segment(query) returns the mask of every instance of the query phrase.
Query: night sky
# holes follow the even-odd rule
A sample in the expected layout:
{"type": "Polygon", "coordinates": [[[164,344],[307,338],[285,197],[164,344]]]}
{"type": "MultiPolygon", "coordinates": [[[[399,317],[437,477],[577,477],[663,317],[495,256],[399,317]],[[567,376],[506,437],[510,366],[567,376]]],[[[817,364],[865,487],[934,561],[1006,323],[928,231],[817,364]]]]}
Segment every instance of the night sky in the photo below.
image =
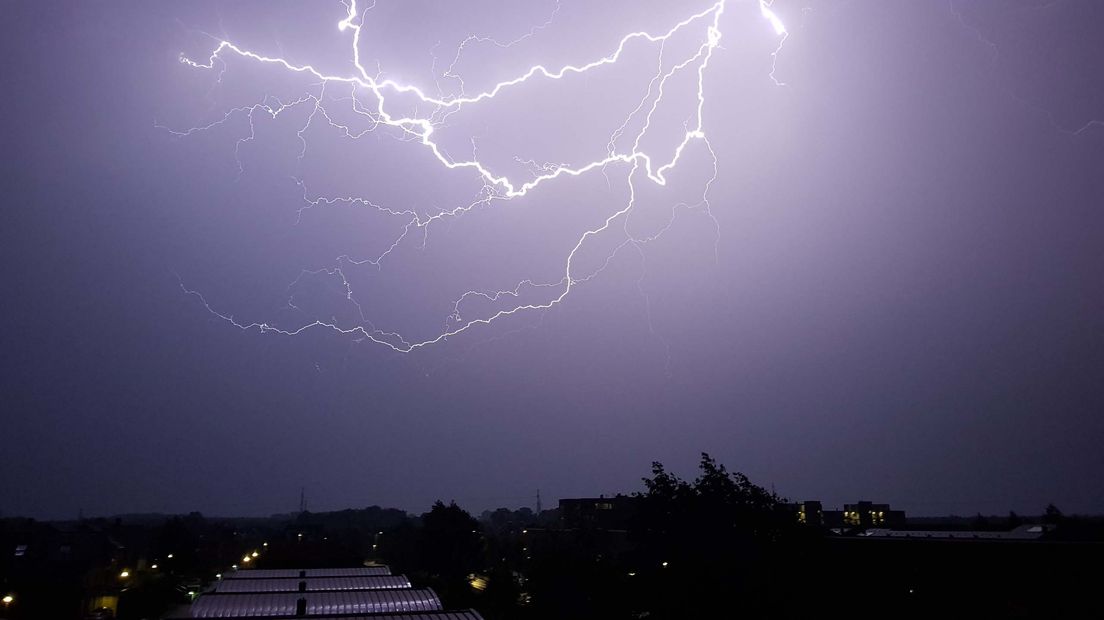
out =
{"type": "MultiPolygon", "coordinates": [[[[351,76],[350,32],[335,27],[347,12],[340,2],[161,2],[3,3],[0,114],[3,292],[0,296],[0,514],[54,518],[139,512],[257,515],[296,510],[302,487],[312,511],[380,504],[420,512],[440,497],[475,511],[572,497],[636,491],[654,459],[689,478],[702,451],[791,499],[821,499],[828,507],[868,498],[917,514],[1040,513],[1049,502],[1068,513],[1104,512],[1104,122],[1104,4],[1096,0],[778,0],[773,9],[789,30],[783,46],[755,2],[729,0],[719,23],[723,36],[704,73],[703,129],[716,156],[716,180],[704,141],[693,141],[663,187],[635,172],[636,207],[578,251],[576,278],[594,273],[551,309],[518,312],[410,352],[322,326],[291,335],[238,327],[217,315],[292,331],[314,321],[401,333],[406,342],[426,342],[457,325],[453,304],[465,291],[518,291],[516,296],[464,298],[461,323],[512,305],[547,302],[580,235],[627,205],[631,165],[616,164],[415,228],[376,265],[351,262],[381,256],[404,230],[404,219],[342,200],[305,209],[305,198],[358,196],[423,217],[472,203],[483,185],[472,170],[446,170],[418,143],[385,126],[353,141],[319,117],[298,137],[312,102],[273,119],[257,114],[253,141],[245,114],[183,137],[174,133],[216,122],[231,108],[318,93],[317,80],[231,56],[222,75],[180,62],[181,56],[205,63],[222,37],[260,53],[351,76]],[[348,301],[339,266],[360,308],[348,301]]],[[[363,19],[361,59],[373,73],[448,96],[460,83],[444,73],[469,34],[497,39],[469,43],[454,69],[472,94],[542,63],[552,68],[601,58],[629,31],[662,32],[711,2],[471,2],[381,0],[363,19]]],[[[535,80],[449,117],[436,134],[451,157],[479,159],[520,180],[547,162],[576,164],[604,154],[611,133],[642,97],[657,67],[657,48],[639,44],[613,67],[565,80],[535,80]]],[[[669,159],[675,139],[693,128],[695,70],[677,75],[642,147],[669,159]]],[[[688,59],[707,37],[704,21],[669,41],[664,53],[688,59]]],[[[351,89],[326,85],[327,109],[349,111],[351,89]]],[[[401,113],[430,113],[409,98],[392,100],[401,113]]]]}

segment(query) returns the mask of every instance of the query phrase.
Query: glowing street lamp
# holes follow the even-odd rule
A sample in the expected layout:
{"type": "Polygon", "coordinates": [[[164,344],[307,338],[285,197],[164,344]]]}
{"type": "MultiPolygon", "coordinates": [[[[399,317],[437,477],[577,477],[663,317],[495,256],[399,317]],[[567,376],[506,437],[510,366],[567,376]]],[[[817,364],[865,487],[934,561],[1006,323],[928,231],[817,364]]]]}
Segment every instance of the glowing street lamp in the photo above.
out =
{"type": "Polygon", "coordinates": [[[120,572],[119,577],[123,579],[127,579],[130,575],[129,571],[124,569],[124,570],[120,572]]]}
{"type": "Polygon", "coordinates": [[[249,555],[247,555],[243,557],[242,562],[245,563],[249,563],[252,559],[249,555]]]}
{"type": "Polygon", "coordinates": [[[12,604],[14,601],[14,596],[10,594],[4,596],[1,600],[5,606],[12,604]]]}
{"type": "Polygon", "coordinates": [[[256,551],[253,551],[251,555],[254,559],[255,558],[259,556],[259,553],[256,551]]]}

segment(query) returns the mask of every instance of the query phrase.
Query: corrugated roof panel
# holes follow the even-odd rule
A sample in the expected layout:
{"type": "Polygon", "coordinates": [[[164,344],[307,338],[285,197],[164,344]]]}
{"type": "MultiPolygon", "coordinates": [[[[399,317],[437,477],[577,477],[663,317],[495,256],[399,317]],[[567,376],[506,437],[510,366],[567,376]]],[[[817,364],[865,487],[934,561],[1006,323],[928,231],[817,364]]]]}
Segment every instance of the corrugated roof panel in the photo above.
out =
{"type": "Polygon", "coordinates": [[[260,593],[262,594],[247,594],[239,596],[217,596],[201,595],[193,604],[190,609],[192,618],[223,618],[265,616],[294,616],[296,611],[296,602],[299,596],[293,595],[260,593]]]}
{"type": "Polygon", "coordinates": [[[308,578],[333,577],[355,577],[391,575],[389,566],[371,566],[369,567],[297,569],[241,569],[223,574],[223,579],[261,579],[300,578],[302,573],[308,578]]]}
{"type": "Polygon", "coordinates": [[[223,594],[202,594],[191,607],[192,618],[217,618],[271,616],[295,616],[297,603],[300,598],[305,599],[307,614],[313,616],[331,614],[337,615],[400,612],[434,611],[441,609],[441,603],[432,589],[397,589],[393,590],[371,590],[324,592],[307,592],[223,594]]]}
{"type": "Polygon", "coordinates": [[[285,570],[267,569],[238,570],[233,572],[224,573],[221,579],[247,579],[290,578],[299,576],[299,570],[293,570],[289,569],[285,570]]]}
{"type": "Polygon", "coordinates": [[[304,583],[307,592],[328,591],[393,589],[412,587],[409,579],[402,575],[379,575],[377,576],[339,577],[248,579],[233,579],[216,582],[213,591],[217,593],[280,592],[299,592],[299,583],[304,583]]]}
{"type": "Polygon", "coordinates": [[[374,566],[372,567],[338,568],[322,569],[307,569],[307,577],[351,577],[381,575],[391,575],[390,568],[386,566],[374,566]]]}
{"type": "Polygon", "coordinates": [[[365,616],[361,615],[353,616],[317,616],[309,620],[484,620],[475,610],[464,610],[462,611],[444,611],[434,612],[430,611],[420,612],[388,614],[365,616]]]}
{"type": "MultiPolygon", "coordinates": [[[[361,616],[357,613],[352,616],[310,616],[308,620],[484,620],[475,609],[471,609],[456,611],[415,611],[408,613],[374,613],[369,616],[361,616]]],[[[258,614],[255,618],[279,618],[279,616],[265,616],[265,614],[258,614]]],[[[216,618],[235,618],[232,616],[217,616],[216,618]]],[[[243,615],[237,618],[245,618],[243,615]]]]}

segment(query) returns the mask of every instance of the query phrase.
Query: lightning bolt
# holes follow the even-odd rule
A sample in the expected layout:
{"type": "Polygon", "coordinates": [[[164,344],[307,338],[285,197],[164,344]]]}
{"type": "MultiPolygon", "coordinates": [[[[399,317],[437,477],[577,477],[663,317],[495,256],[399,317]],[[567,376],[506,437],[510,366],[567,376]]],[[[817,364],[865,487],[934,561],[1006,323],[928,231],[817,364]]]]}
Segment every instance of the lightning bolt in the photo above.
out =
{"type": "MultiPolygon", "coordinates": [[[[299,218],[309,209],[339,204],[368,208],[403,221],[400,232],[381,253],[365,258],[339,256],[334,267],[303,271],[289,287],[288,307],[298,309],[293,291],[301,279],[317,276],[336,277],[360,322],[344,326],[335,319],[313,319],[291,329],[264,322],[245,322],[218,310],[199,292],[180,284],[185,293],[196,297],[211,314],[241,329],[292,336],[314,329],[324,329],[377,343],[404,354],[520,313],[547,310],[563,302],[576,288],[598,276],[624,248],[633,247],[643,256],[643,247],[671,228],[678,210],[699,210],[718,225],[710,210],[709,191],[717,176],[717,157],[705,131],[706,78],[710,64],[722,41],[722,22],[729,0],[720,0],[681,19],[662,32],[636,31],[623,35],[609,53],[585,63],[549,67],[539,63],[486,89],[469,94],[457,69],[467,48],[483,44],[505,49],[533,37],[552,24],[561,8],[558,2],[546,21],[516,39],[505,41],[473,35],[463,39],[440,78],[451,81],[455,92],[446,95],[438,78],[436,93],[368,71],[361,55],[362,26],[376,3],[360,8],[356,0],[342,1],[347,12],[337,24],[339,32],[351,33],[351,73],[335,75],[310,64],[299,64],[253,51],[223,39],[204,61],[180,55],[180,62],[190,68],[213,71],[219,84],[225,77],[228,59],[234,57],[309,78],[313,85],[302,95],[287,102],[271,96],[251,105],[233,107],[212,123],[181,130],[163,127],[178,137],[216,129],[236,117],[248,118],[249,134],[236,140],[235,159],[242,174],[241,146],[255,139],[255,116],[276,118],[293,109],[310,109],[297,133],[301,147],[297,157],[301,163],[307,152],[306,130],[323,123],[346,138],[358,139],[383,127],[394,128],[400,141],[415,143],[428,150],[443,169],[468,171],[478,179],[482,188],[469,200],[435,213],[384,206],[362,196],[314,196],[302,180],[296,180],[304,195],[299,218]],[[469,290],[456,297],[442,329],[429,338],[411,339],[395,331],[377,327],[366,314],[345,271],[366,264],[380,269],[393,251],[410,238],[420,236],[424,245],[429,227],[436,221],[457,217],[493,203],[519,199],[558,179],[569,179],[622,166],[626,167],[627,200],[597,224],[583,231],[563,259],[562,276],[556,281],[523,280],[503,290],[469,290]],[[603,156],[581,163],[545,163],[514,158],[529,169],[529,177],[498,171],[480,159],[474,138],[470,157],[452,157],[438,141],[438,131],[452,115],[538,81],[560,81],[624,61],[628,45],[640,43],[657,49],[657,68],[638,104],[611,134],[603,156]],[[675,204],[666,223],[645,236],[630,233],[629,220],[638,200],[638,184],[648,182],[664,187],[690,147],[699,142],[711,161],[712,176],[705,182],[699,202],[675,204]],[[667,99],[676,75],[692,75],[692,103],[681,138],[667,154],[646,151],[641,144],[657,122],[656,110],[667,99]],[[597,268],[581,273],[576,258],[587,243],[619,225],[625,237],[597,268]],[[326,107],[334,102],[349,102],[349,110],[368,125],[360,130],[341,120],[326,107]],[[677,36],[697,32],[697,44],[672,61],[668,44],[677,36]],[[499,309],[470,317],[467,309],[474,301],[499,309]],[[416,101],[415,111],[394,100],[416,101]],[[524,301],[537,292],[545,295],[542,301],[524,301]],[[640,128],[626,137],[634,121],[640,128]]],[[[768,0],[757,0],[759,12],[779,40],[771,56],[770,80],[782,86],[775,77],[777,58],[789,34],[768,0]]]]}
{"type": "MultiPolygon", "coordinates": [[[[1019,95],[1011,85],[1006,85],[1001,88],[1013,99],[1023,105],[1038,111],[1046,116],[1051,126],[1058,131],[1073,136],[1080,136],[1098,127],[1104,127],[1104,119],[1089,119],[1075,129],[1070,129],[1059,122],[1053,111],[1036,102],[1019,95]]],[[[946,0],[949,10],[963,28],[971,31],[979,42],[990,49],[990,67],[995,69],[1001,60],[1001,51],[999,46],[985,35],[979,26],[972,25],[956,4],[956,0],[946,0]]],[[[1019,11],[1041,11],[1060,3],[1060,0],[1055,0],[1045,3],[1013,9],[1019,11]]]]}

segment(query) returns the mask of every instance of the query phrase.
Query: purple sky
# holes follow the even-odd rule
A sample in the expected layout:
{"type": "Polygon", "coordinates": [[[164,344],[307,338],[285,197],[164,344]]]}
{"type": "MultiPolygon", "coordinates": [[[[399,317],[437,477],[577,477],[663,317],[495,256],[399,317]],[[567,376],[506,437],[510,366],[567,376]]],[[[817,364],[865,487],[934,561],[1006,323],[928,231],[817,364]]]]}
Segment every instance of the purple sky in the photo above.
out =
{"type": "MultiPolygon", "coordinates": [[[[379,258],[412,218],[342,201],[306,208],[304,198],[357,196],[423,218],[473,203],[483,187],[477,172],[446,170],[424,146],[385,126],[352,141],[317,117],[299,139],[313,101],[270,120],[256,113],[253,140],[246,114],[184,137],[171,133],[216,122],[231,108],[319,93],[318,80],[230,55],[224,73],[187,66],[180,55],[205,63],[220,37],[262,54],[349,76],[351,31],[340,32],[341,2],[71,3],[49,9],[30,2],[7,4],[0,45],[6,94],[0,101],[4,206],[0,414],[0,514],[52,517],[144,511],[261,514],[294,510],[302,486],[313,510],[380,504],[421,512],[439,497],[474,510],[568,497],[637,490],[653,459],[690,478],[701,450],[793,499],[885,501],[916,514],[1035,512],[1052,502],[1067,512],[1104,512],[1104,126],[1104,5],[1095,0],[851,1],[777,0],[774,9],[790,31],[770,77],[777,37],[753,1],[728,0],[704,80],[703,129],[716,156],[716,178],[705,141],[693,139],[662,188],[637,171],[633,211],[581,245],[571,264],[579,284],[552,309],[520,312],[408,353],[322,326],[292,336],[237,327],[206,309],[194,289],[219,314],[291,332],[315,320],[421,342],[515,304],[544,304],[561,293],[565,261],[581,235],[628,205],[630,164],[543,183],[529,194],[414,227],[376,267],[338,258],[379,258]],[[539,283],[493,301],[463,292],[512,290],[526,280],[539,283]],[[359,307],[348,301],[339,266],[359,307]]],[[[547,22],[511,47],[472,41],[454,68],[472,95],[539,63],[551,68],[600,59],[631,31],[661,32],[712,3],[550,1],[461,3],[380,0],[361,25],[363,64],[374,73],[448,98],[460,82],[443,74],[469,34],[510,41],[547,22]]],[[[658,47],[638,42],[615,65],[563,80],[536,79],[449,116],[433,133],[449,158],[478,161],[520,183],[539,173],[523,160],[574,166],[605,156],[609,137],[643,96],[659,64],[658,47]]],[[[697,72],[676,73],[639,148],[666,160],[695,121],[697,72]]],[[[690,58],[707,39],[707,18],[664,44],[665,67],[690,58]]],[[[360,122],[340,85],[326,84],[325,106],[335,124],[360,122]]],[[[396,94],[394,114],[429,114],[432,108],[396,94]]]]}

